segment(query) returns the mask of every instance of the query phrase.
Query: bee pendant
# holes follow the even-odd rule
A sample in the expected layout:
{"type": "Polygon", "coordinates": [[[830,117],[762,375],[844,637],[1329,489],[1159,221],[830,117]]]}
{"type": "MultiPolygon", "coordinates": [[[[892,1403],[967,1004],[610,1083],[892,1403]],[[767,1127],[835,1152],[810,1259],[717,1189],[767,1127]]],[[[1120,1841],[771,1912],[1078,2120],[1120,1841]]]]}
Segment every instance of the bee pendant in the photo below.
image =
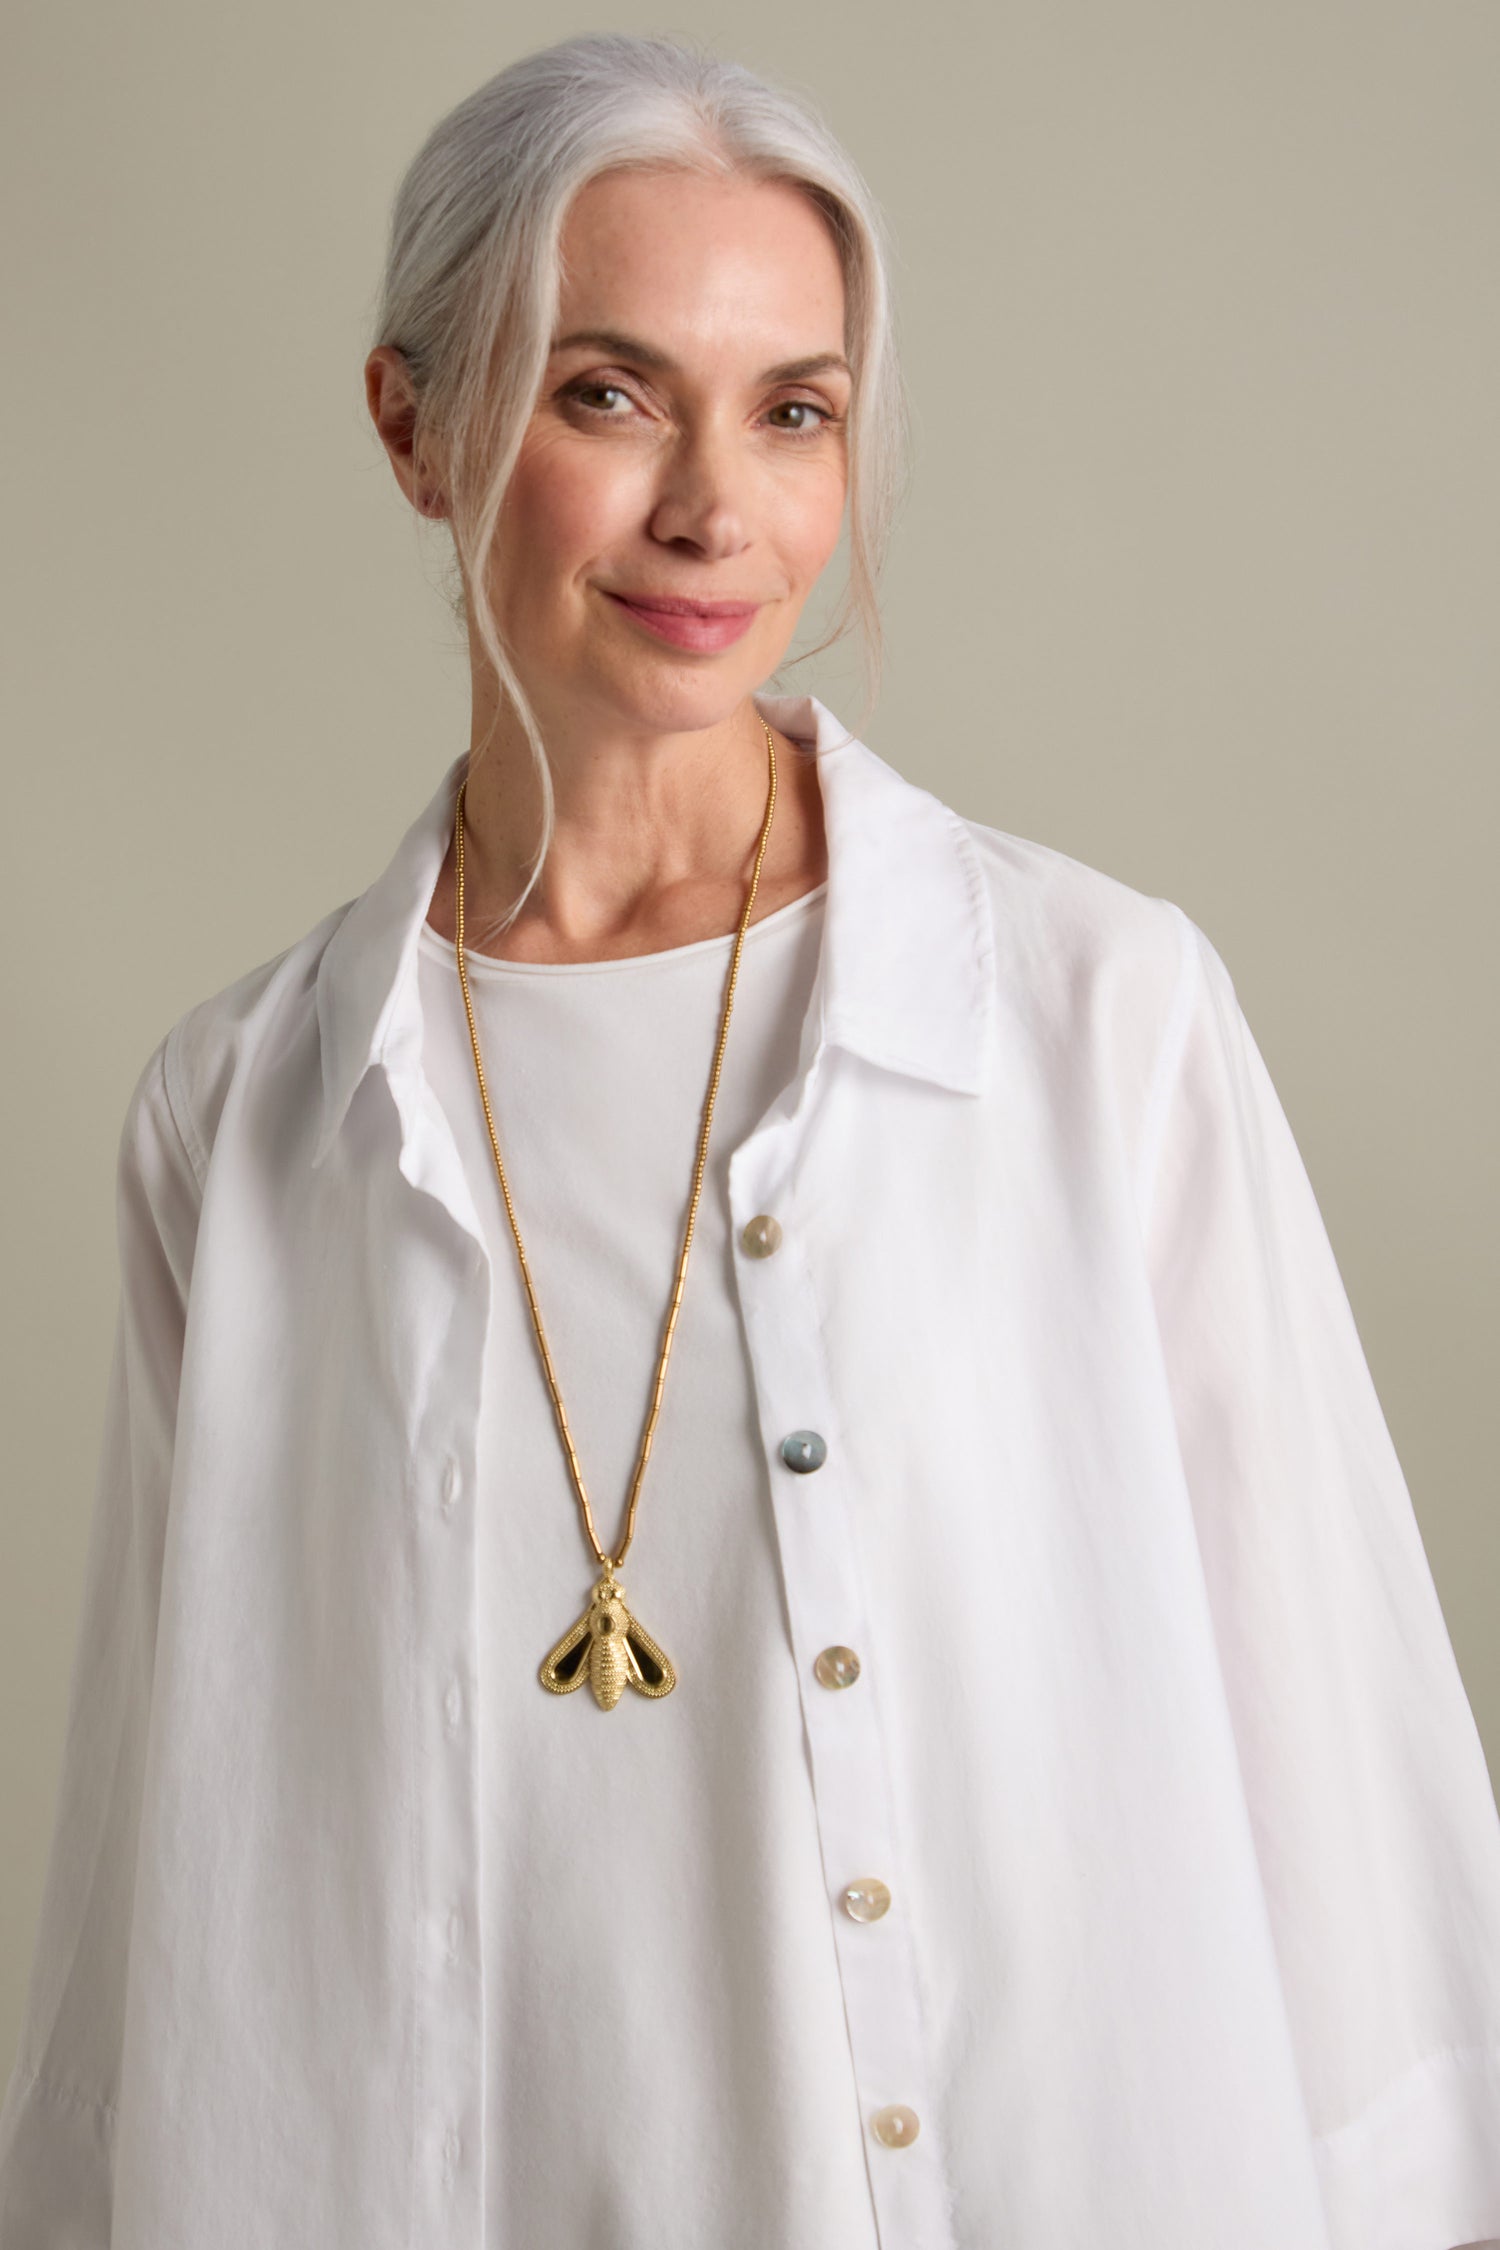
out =
{"type": "Polygon", "coordinates": [[[662,1649],[631,1616],[609,1564],[594,1587],[588,1608],[552,1649],[538,1670],[542,1686],[556,1694],[568,1694],[588,1680],[598,1705],[607,1711],[619,1702],[627,1684],[646,1697],[660,1698],[676,1686],[676,1672],[662,1649]]]}

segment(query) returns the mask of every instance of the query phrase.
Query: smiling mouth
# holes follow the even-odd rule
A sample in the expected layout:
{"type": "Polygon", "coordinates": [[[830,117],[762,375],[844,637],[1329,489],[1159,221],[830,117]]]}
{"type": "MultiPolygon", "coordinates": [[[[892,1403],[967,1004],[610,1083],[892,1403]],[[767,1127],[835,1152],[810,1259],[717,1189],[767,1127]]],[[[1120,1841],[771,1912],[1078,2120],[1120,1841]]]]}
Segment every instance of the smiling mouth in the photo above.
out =
{"type": "Polygon", "coordinates": [[[676,615],[716,620],[752,616],[759,605],[749,602],[731,602],[697,601],[675,596],[627,593],[606,589],[614,599],[633,607],[668,615],[676,615]]]}

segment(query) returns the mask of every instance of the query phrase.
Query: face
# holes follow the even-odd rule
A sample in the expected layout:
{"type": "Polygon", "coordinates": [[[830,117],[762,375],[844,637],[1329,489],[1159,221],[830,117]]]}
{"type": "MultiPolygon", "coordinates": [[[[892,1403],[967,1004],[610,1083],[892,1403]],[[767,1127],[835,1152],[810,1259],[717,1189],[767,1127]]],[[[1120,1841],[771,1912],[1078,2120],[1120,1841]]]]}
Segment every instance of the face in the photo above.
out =
{"type": "Polygon", "coordinates": [[[838,256],[825,222],[799,191],[779,183],[707,180],[686,172],[617,172],[597,177],[576,198],[565,221],[560,309],[553,352],[501,513],[490,594],[524,686],[540,711],[585,708],[607,724],[664,732],[704,729],[728,717],[782,662],[807,596],[837,546],[847,484],[846,425],[852,381],[844,359],[844,291],[838,256]],[[666,614],[651,602],[733,605],[734,615],[666,614]]]}

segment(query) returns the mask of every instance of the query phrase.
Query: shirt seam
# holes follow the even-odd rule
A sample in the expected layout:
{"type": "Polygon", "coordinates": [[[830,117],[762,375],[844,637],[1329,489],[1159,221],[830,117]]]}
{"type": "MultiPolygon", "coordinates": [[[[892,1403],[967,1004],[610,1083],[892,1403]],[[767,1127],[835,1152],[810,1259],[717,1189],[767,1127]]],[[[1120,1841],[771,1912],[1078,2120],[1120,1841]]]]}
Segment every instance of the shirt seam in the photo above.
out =
{"type": "Polygon", "coordinates": [[[1173,900],[1160,900],[1176,919],[1179,941],[1179,968],[1173,997],[1146,1100],[1136,1180],[1136,1201],[1142,1233],[1146,1233],[1154,1205],[1165,1135],[1169,1095],[1182,1064],[1201,965],[1194,923],[1173,900]]]}
{"type": "Polygon", "coordinates": [[[168,1032],[163,1042],[162,1053],[163,1082],[171,1118],[200,1190],[204,1187],[208,1160],[193,1119],[180,1057],[180,1035],[182,1027],[180,1019],[168,1032]]]}
{"type": "Polygon", "coordinates": [[[1442,2064],[1500,2066],[1500,2040],[1482,2045],[1449,2045],[1433,2050],[1390,2081],[1346,2123],[1314,2135],[1315,2146],[1341,2160],[1349,2149],[1393,2115],[1419,2088],[1420,2082],[1442,2064]]]}
{"type": "Polygon", "coordinates": [[[994,907],[970,823],[952,807],[944,804],[964,878],[975,944],[974,954],[980,1022],[977,1061],[977,1091],[987,1085],[993,1065],[997,1038],[997,945],[994,907]]]}
{"type": "Polygon", "coordinates": [[[101,2120],[109,2134],[113,2133],[116,2113],[114,2105],[85,2093],[80,2089],[48,2078],[21,2060],[17,2065],[21,2079],[45,2098],[61,2106],[84,2111],[101,2120]]]}

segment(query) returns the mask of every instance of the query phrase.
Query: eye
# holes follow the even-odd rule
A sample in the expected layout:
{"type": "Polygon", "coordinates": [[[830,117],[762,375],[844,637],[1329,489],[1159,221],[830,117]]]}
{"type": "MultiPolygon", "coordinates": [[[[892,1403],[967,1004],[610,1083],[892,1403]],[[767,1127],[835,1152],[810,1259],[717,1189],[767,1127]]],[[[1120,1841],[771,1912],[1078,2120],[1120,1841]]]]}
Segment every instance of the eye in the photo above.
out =
{"type": "Polygon", "coordinates": [[[622,418],[607,408],[589,404],[587,394],[591,393],[597,396],[616,396],[628,400],[629,395],[621,386],[607,382],[581,381],[567,387],[562,395],[580,405],[586,412],[598,415],[602,418],[622,418]]]}
{"type": "Polygon", "coordinates": [[[815,423],[790,426],[783,424],[779,426],[789,435],[800,438],[816,436],[822,428],[836,422],[838,418],[832,411],[809,400],[783,400],[772,412],[787,410],[804,415],[810,414],[818,418],[815,423]]]}

